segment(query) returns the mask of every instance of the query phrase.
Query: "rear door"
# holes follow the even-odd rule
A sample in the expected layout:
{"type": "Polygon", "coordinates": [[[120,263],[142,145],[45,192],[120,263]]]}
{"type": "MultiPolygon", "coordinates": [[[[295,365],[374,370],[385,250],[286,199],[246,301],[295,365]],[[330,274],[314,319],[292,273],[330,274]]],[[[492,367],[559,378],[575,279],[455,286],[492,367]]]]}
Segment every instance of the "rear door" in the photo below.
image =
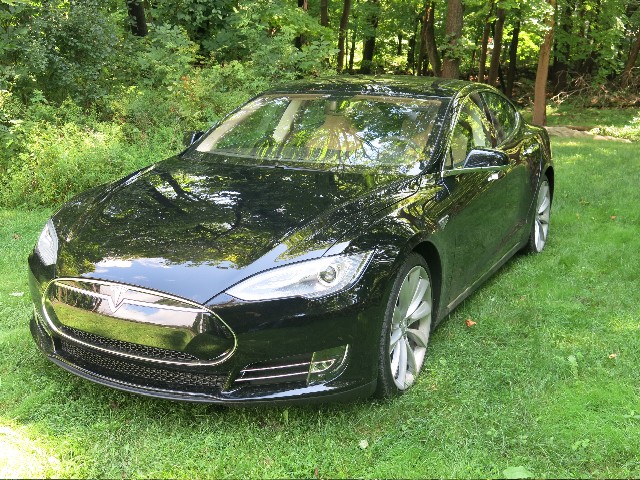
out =
{"type": "Polygon", "coordinates": [[[484,91],[481,95],[486,107],[487,113],[496,133],[496,148],[506,153],[509,158],[510,167],[505,173],[504,177],[501,181],[508,193],[504,200],[504,209],[508,230],[503,240],[504,243],[501,250],[504,253],[520,240],[524,227],[528,232],[527,217],[535,187],[531,180],[537,176],[529,170],[535,167],[539,162],[527,162],[526,158],[537,145],[532,145],[531,139],[527,139],[520,133],[523,131],[519,115],[511,103],[504,97],[496,92],[484,91]]]}

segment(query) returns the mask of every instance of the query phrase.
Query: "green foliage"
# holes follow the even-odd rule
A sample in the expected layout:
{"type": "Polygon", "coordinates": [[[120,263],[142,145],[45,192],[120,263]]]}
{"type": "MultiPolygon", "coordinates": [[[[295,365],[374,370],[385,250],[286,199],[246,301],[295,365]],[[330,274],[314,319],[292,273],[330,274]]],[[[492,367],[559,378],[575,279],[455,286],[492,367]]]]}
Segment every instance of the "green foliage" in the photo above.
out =
{"type": "MultiPolygon", "coordinates": [[[[181,27],[166,25],[151,26],[148,36],[136,40],[139,41],[138,50],[135,54],[135,73],[139,83],[151,88],[170,87],[180,78],[190,72],[191,66],[195,61],[198,46],[190,40],[185,30],[181,27]]],[[[131,72],[130,78],[134,76],[134,72],[131,72]]]]}
{"type": "Polygon", "coordinates": [[[317,75],[326,70],[329,58],[335,55],[337,51],[334,45],[333,33],[330,29],[320,26],[316,20],[312,18],[291,0],[283,1],[259,0],[255,2],[238,5],[233,14],[225,18],[225,24],[210,44],[213,57],[217,62],[225,62],[235,60],[249,63],[258,75],[268,78],[276,77],[282,80],[295,78],[301,75],[317,75]],[[294,44],[294,39],[300,36],[305,40],[302,50],[298,50],[294,44]]]}
{"type": "Polygon", "coordinates": [[[224,25],[226,17],[233,12],[233,8],[236,2],[232,0],[218,0],[214,2],[207,0],[164,0],[151,3],[150,13],[155,23],[160,24],[177,26],[185,32],[186,36],[201,47],[203,55],[208,55],[213,45],[211,41],[224,25]]]}
{"type": "Polygon", "coordinates": [[[120,39],[117,25],[109,13],[98,8],[99,3],[94,0],[80,2],[52,2],[41,5],[24,1],[12,2],[0,10],[0,33],[4,38],[0,63],[0,88],[16,90],[25,101],[36,90],[41,90],[49,101],[60,102],[69,96],[84,104],[94,102],[107,93],[115,81],[118,68],[117,49],[120,39]]]}
{"type": "Polygon", "coordinates": [[[238,62],[232,62],[225,67],[219,66],[194,70],[166,88],[159,90],[140,87],[131,87],[103,100],[103,106],[111,115],[103,120],[104,114],[96,110],[85,111],[69,99],[58,106],[48,103],[37,90],[26,107],[8,92],[0,92],[0,176],[0,205],[58,205],[87,188],[118,178],[127,173],[181,150],[181,132],[206,128],[220,117],[270,85],[264,79],[256,77],[252,71],[238,62]]]}

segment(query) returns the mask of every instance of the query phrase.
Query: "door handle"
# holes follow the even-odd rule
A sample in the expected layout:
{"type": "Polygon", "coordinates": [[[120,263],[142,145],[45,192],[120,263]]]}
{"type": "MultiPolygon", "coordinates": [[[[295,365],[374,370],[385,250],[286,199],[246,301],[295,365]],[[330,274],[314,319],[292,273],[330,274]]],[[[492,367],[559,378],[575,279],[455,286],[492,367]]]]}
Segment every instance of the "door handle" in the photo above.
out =
{"type": "Polygon", "coordinates": [[[488,177],[487,181],[491,182],[492,181],[498,180],[501,177],[500,172],[494,172],[488,177]]]}

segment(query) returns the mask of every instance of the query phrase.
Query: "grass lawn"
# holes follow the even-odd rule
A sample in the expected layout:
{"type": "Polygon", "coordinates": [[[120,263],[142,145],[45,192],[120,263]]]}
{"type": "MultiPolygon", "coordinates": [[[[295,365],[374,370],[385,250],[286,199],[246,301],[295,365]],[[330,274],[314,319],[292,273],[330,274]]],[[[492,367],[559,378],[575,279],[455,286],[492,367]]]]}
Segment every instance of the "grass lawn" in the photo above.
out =
{"type": "Polygon", "coordinates": [[[112,390],[72,376],[45,360],[36,350],[28,330],[29,309],[25,259],[50,211],[0,210],[0,477],[313,477],[501,477],[511,475],[543,477],[640,477],[640,206],[640,145],[615,142],[564,139],[553,142],[557,181],[549,244],[541,256],[518,256],[450,316],[433,335],[426,370],[411,392],[391,402],[364,401],[355,404],[281,408],[233,409],[156,400],[112,390]],[[471,328],[464,325],[467,318],[478,323],[471,328]]]}

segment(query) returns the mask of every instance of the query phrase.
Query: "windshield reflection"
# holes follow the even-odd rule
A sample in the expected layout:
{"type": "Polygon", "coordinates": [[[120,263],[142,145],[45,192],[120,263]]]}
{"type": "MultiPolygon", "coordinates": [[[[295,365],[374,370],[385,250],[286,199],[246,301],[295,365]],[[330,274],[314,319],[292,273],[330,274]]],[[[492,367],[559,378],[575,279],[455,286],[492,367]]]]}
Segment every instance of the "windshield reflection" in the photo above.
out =
{"type": "Polygon", "coordinates": [[[258,98],[229,117],[196,146],[197,152],[218,154],[245,164],[261,165],[265,162],[283,166],[311,168],[322,170],[348,170],[377,169],[412,175],[418,173],[426,166],[442,124],[441,119],[446,106],[441,98],[411,98],[365,95],[342,97],[294,94],[290,95],[269,95],[258,98]]]}

